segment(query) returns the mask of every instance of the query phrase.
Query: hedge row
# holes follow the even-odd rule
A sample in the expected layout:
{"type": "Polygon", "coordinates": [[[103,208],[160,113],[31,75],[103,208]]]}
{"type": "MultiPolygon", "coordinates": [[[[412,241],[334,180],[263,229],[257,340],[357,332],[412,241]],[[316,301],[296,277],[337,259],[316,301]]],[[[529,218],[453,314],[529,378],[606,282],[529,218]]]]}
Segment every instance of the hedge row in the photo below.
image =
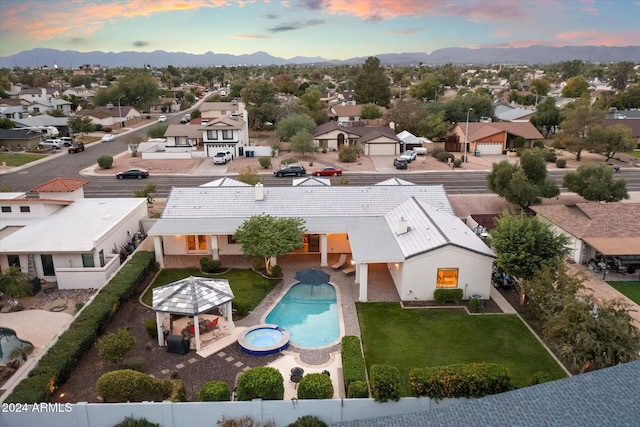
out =
{"type": "Polygon", "coordinates": [[[444,304],[447,302],[452,302],[458,305],[462,301],[463,295],[463,289],[436,289],[434,292],[434,300],[439,304],[444,304]]]}
{"type": "Polygon", "coordinates": [[[437,367],[415,368],[410,371],[409,378],[413,396],[427,396],[436,400],[447,398],[474,397],[476,398],[508,391],[514,389],[512,378],[508,370],[502,366],[497,364],[473,363],[475,364],[461,364],[437,367]]]}
{"type": "Polygon", "coordinates": [[[398,401],[400,398],[400,373],[398,368],[390,365],[376,364],[371,366],[370,373],[372,395],[375,400],[379,402],[385,402],[389,400],[398,401]]]}
{"type": "Polygon", "coordinates": [[[186,391],[185,384],[179,380],[157,379],[143,373],[126,369],[107,372],[100,377],[96,384],[96,389],[99,395],[103,398],[104,402],[111,403],[153,401],[162,401],[167,400],[178,402],[186,400],[186,391]]]}
{"type": "Polygon", "coordinates": [[[134,295],[138,286],[155,265],[154,253],[141,251],[135,254],[128,262],[102,289],[94,299],[76,318],[67,330],[40,360],[37,365],[29,374],[27,378],[20,382],[8,397],[6,402],[19,403],[33,403],[46,402],[55,389],[67,380],[74,366],[76,366],[82,356],[93,344],[97,336],[104,331],[121,302],[126,301],[134,295]]]}
{"type": "Polygon", "coordinates": [[[324,373],[309,373],[311,374],[304,375],[297,388],[297,395],[298,399],[331,399],[334,394],[333,384],[329,376],[324,373]]]}
{"type": "Polygon", "coordinates": [[[369,393],[367,384],[366,367],[359,337],[355,336],[344,336],[342,340],[341,353],[343,372],[343,377],[345,390],[349,398],[368,397],[369,393]]]}

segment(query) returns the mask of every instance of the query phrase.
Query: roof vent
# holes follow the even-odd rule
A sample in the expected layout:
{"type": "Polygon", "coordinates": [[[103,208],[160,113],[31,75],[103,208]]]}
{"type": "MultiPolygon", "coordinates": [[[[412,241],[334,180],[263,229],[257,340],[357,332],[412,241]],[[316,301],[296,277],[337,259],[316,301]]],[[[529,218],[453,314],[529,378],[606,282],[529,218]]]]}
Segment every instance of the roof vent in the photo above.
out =
{"type": "Polygon", "coordinates": [[[409,230],[408,221],[403,217],[401,217],[397,225],[397,235],[400,235],[408,232],[409,230]]]}
{"type": "Polygon", "coordinates": [[[264,188],[262,183],[257,183],[255,186],[255,199],[256,201],[260,201],[264,200],[264,188]]]}

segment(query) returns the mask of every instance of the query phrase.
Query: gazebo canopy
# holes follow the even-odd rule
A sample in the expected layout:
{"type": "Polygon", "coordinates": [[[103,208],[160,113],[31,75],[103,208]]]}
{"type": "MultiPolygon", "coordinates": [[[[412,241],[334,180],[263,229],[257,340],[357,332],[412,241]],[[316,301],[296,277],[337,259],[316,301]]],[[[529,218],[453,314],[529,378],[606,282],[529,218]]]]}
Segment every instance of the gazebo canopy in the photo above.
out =
{"type": "Polygon", "coordinates": [[[190,276],[190,277],[153,289],[153,309],[157,312],[165,312],[192,316],[204,313],[216,307],[231,301],[234,297],[233,293],[227,279],[216,279],[190,276]]]}

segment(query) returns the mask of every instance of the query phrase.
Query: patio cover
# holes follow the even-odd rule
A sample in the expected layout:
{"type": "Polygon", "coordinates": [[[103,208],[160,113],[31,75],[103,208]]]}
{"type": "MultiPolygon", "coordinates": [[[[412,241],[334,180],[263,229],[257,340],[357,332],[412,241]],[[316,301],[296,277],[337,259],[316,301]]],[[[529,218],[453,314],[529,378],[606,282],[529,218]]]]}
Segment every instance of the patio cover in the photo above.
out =
{"type": "MultiPolygon", "coordinates": [[[[160,345],[164,345],[163,328],[160,316],[161,312],[189,316],[194,316],[194,325],[198,325],[198,314],[204,313],[224,304],[229,332],[233,326],[231,303],[234,297],[228,280],[189,276],[190,277],[153,289],[153,309],[156,313],[158,332],[158,340],[160,345]]],[[[195,328],[196,350],[200,351],[200,339],[199,328],[195,328]]]]}
{"type": "Polygon", "coordinates": [[[593,237],[591,238],[584,238],[584,242],[596,249],[599,252],[607,256],[640,255],[640,238],[636,237],[623,238],[623,237],[606,238],[600,237],[593,237]]]}

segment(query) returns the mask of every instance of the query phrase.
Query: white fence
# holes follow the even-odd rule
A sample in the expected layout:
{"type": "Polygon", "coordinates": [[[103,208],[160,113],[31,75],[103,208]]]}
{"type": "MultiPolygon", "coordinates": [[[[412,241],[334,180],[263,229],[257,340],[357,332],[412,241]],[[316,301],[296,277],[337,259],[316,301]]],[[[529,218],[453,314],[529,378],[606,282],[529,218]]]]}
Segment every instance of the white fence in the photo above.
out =
{"type": "Polygon", "coordinates": [[[446,399],[437,403],[428,398],[403,398],[396,402],[379,403],[371,399],[294,400],[288,401],[263,401],[259,399],[246,402],[207,402],[175,403],[171,402],[153,403],[90,404],[86,403],[68,404],[12,405],[4,403],[0,411],[0,426],[7,427],[103,427],[110,427],[124,420],[125,417],[144,418],[163,427],[211,426],[224,419],[236,419],[248,416],[257,424],[273,423],[276,427],[285,426],[306,415],[316,416],[329,425],[338,422],[357,420],[425,411],[458,403],[460,399],[446,399]]]}

